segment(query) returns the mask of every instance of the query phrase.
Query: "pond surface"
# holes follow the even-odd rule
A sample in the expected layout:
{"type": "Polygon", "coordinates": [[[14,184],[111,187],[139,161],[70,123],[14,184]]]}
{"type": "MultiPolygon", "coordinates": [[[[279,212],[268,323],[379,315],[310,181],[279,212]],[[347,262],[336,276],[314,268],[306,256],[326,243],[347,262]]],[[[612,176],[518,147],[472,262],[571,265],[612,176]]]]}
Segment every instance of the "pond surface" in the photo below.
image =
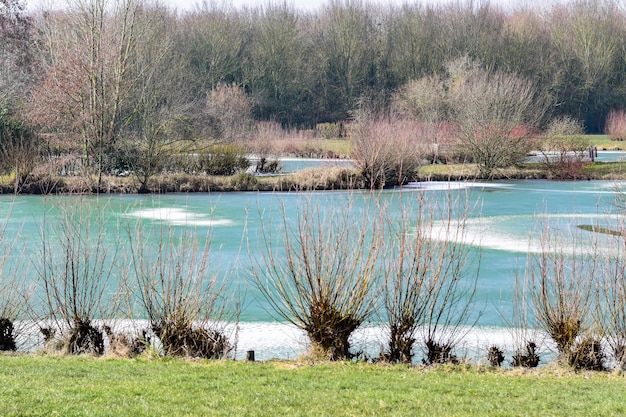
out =
{"type": "MultiPolygon", "coordinates": [[[[109,245],[125,248],[124,225],[139,221],[148,227],[163,225],[170,226],[179,232],[190,229],[200,236],[210,233],[212,249],[212,265],[227,282],[229,294],[237,293],[243,299],[239,340],[239,352],[255,348],[259,359],[277,356],[293,358],[302,348],[300,335],[288,326],[278,323],[266,307],[251,280],[249,271],[250,259],[261,252],[262,225],[279,224],[283,218],[281,206],[290,222],[295,218],[296,210],[306,201],[314,202],[324,209],[341,209],[349,199],[361,207],[378,196],[388,201],[391,215],[401,199],[406,202],[423,194],[435,197],[455,193],[474,207],[468,220],[466,243],[471,246],[474,256],[481,254],[476,301],[482,313],[477,322],[481,332],[488,332],[491,338],[503,338],[506,320],[502,318],[510,313],[514,291],[516,271],[525,263],[526,253],[540,250],[537,238],[539,230],[546,225],[567,235],[577,233],[585,240],[585,233],[592,240],[592,233],[579,230],[578,225],[601,224],[615,225],[621,222],[621,211],[615,206],[616,190],[621,184],[603,181],[560,182],[548,181],[502,181],[485,183],[414,183],[402,188],[373,194],[365,192],[171,194],[155,196],[130,195],[74,197],[0,196],[0,204],[7,223],[4,241],[10,241],[14,236],[27,245],[31,262],[25,262],[24,256],[13,258],[25,266],[27,279],[35,279],[34,265],[40,249],[42,224],[51,225],[58,221],[68,206],[83,210],[88,218],[100,210],[106,214],[105,228],[109,245]]],[[[606,242],[607,250],[617,250],[612,240],[606,242]]]]}

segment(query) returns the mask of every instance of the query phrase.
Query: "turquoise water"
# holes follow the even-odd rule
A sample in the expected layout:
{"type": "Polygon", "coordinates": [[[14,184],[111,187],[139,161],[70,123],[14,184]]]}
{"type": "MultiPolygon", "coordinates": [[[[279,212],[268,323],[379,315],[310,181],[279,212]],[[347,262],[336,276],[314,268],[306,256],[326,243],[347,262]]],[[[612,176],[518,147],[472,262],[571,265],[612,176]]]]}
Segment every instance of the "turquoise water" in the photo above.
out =
{"type": "MultiPolygon", "coordinates": [[[[61,217],[62,207],[77,207],[92,215],[102,208],[106,218],[105,227],[109,244],[125,250],[124,225],[139,221],[148,226],[168,225],[179,231],[192,229],[200,236],[210,233],[212,241],[213,268],[222,271],[221,275],[227,282],[229,294],[238,293],[243,299],[242,321],[248,323],[273,321],[250,278],[249,268],[250,258],[261,251],[261,214],[266,225],[279,223],[282,219],[281,206],[285,205],[285,212],[290,219],[294,217],[296,208],[305,198],[318,203],[323,208],[343,208],[350,196],[357,206],[377,196],[366,192],[321,192],[317,193],[243,193],[173,194],[154,196],[129,195],[76,197],[0,196],[1,213],[8,219],[5,241],[16,235],[27,245],[31,262],[37,256],[43,217],[51,225],[61,217]]],[[[536,240],[537,232],[545,222],[565,233],[574,233],[577,225],[619,221],[620,213],[614,204],[616,184],[609,182],[504,181],[488,183],[420,183],[396,190],[383,192],[381,196],[389,202],[392,215],[400,198],[406,202],[423,192],[431,196],[443,195],[451,190],[462,198],[467,198],[474,209],[468,223],[467,244],[472,246],[474,255],[482,251],[478,280],[477,305],[484,310],[478,322],[479,326],[504,326],[502,315],[509,312],[513,295],[516,269],[525,262],[526,252],[539,250],[536,240]]],[[[34,279],[34,271],[28,267],[28,279],[34,279]]]]}

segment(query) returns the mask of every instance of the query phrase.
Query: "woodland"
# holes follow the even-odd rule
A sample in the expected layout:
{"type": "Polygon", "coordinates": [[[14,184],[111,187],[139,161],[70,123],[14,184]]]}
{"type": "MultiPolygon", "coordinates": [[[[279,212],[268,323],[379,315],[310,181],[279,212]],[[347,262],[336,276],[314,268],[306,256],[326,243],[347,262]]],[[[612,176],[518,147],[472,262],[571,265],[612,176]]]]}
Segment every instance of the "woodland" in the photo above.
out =
{"type": "MultiPolygon", "coordinates": [[[[190,11],[176,11],[163,2],[148,0],[70,0],[60,9],[30,11],[25,0],[0,0],[0,171],[19,187],[40,182],[49,174],[87,176],[100,185],[104,175],[132,175],[144,192],[151,177],[164,172],[232,174],[241,169],[240,155],[268,153],[266,138],[288,130],[306,136],[351,139],[350,157],[359,158],[359,127],[348,128],[357,120],[408,126],[413,143],[441,144],[443,149],[461,144],[468,154],[455,159],[480,164],[480,177],[490,178],[494,169],[516,163],[529,147],[542,148],[530,140],[550,128],[555,120],[567,128],[558,134],[608,133],[616,140],[625,138],[609,121],[626,131],[626,10],[623,0],[572,0],[548,6],[505,8],[487,1],[461,1],[435,5],[413,2],[400,6],[353,0],[330,0],[318,11],[303,11],[279,0],[254,8],[236,8],[224,3],[206,2],[190,11]],[[484,147],[498,154],[500,148],[515,149],[514,154],[484,162],[484,147]]],[[[385,139],[388,143],[400,134],[395,132],[385,139]]],[[[385,180],[369,181],[373,185],[385,185],[385,180]]]]}

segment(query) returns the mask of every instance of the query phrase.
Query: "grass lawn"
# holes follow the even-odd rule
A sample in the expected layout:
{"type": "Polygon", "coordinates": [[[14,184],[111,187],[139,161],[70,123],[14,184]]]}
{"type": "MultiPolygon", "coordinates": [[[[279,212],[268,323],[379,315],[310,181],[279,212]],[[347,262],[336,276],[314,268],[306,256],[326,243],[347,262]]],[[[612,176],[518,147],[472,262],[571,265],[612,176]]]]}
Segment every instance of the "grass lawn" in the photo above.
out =
{"type": "Polygon", "coordinates": [[[620,374],[593,373],[577,374],[556,369],[530,372],[489,370],[473,367],[442,368],[426,371],[422,368],[345,363],[316,365],[279,362],[260,363],[165,360],[133,360],[32,356],[0,356],[0,416],[347,416],[527,416],[531,415],[570,416],[610,416],[626,414],[626,379],[620,374]]]}
{"type": "Polygon", "coordinates": [[[626,142],[612,141],[609,136],[605,135],[588,135],[588,138],[591,144],[595,145],[598,149],[603,150],[626,150],[626,142]]]}

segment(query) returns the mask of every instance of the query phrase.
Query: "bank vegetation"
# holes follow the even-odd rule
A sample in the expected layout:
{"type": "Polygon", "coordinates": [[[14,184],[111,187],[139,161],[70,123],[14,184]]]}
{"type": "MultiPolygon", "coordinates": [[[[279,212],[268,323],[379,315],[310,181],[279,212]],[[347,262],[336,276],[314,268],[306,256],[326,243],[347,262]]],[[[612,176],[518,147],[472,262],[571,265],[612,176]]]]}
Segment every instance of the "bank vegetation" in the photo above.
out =
{"type": "MultiPolygon", "coordinates": [[[[0,148],[3,191],[19,193],[99,192],[138,192],[291,189],[290,178],[272,181],[253,179],[252,174],[277,172],[276,157],[288,155],[328,158],[347,157],[355,160],[357,180],[350,180],[352,187],[377,188],[401,184],[420,176],[415,171],[428,164],[470,164],[473,178],[503,178],[533,150],[546,157],[541,174],[517,173],[516,177],[596,178],[583,167],[590,162],[583,133],[605,133],[618,143],[624,139],[626,14],[617,0],[588,1],[576,0],[533,9],[524,7],[506,9],[486,1],[443,4],[374,5],[360,0],[330,1],[318,10],[305,12],[283,3],[237,8],[211,1],[184,13],[153,0],[71,0],[60,9],[27,10],[25,0],[2,0],[0,11],[0,148]],[[329,149],[325,142],[337,138],[347,143],[339,152],[329,149]]],[[[332,178],[318,188],[340,186],[344,179],[332,178]]]]}

